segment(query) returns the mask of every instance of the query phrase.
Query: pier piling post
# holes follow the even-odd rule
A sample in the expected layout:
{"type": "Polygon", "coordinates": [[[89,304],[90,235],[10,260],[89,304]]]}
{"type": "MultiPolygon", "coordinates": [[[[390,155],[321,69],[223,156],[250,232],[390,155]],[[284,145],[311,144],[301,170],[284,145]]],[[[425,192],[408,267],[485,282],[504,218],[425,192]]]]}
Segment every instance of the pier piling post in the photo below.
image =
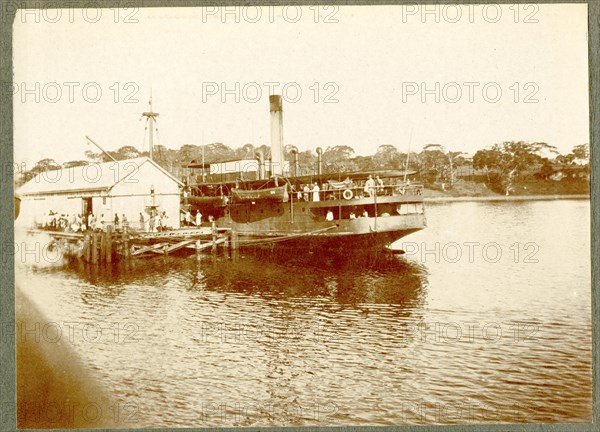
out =
{"type": "Polygon", "coordinates": [[[90,235],[87,233],[85,233],[84,236],[83,259],[87,262],[90,262],[90,235]]]}
{"type": "Polygon", "coordinates": [[[112,225],[108,225],[107,227],[106,236],[106,262],[110,264],[112,260],[112,225]]]}
{"type": "Polygon", "coordinates": [[[100,249],[99,256],[99,262],[104,262],[106,255],[106,233],[102,230],[99,234],[100,249]]]}
{"type": "Polygon", "coordinates": [[[198,259],[200,258],[201,242],[198,238],[195,242],[195,245],[196,255],[198,259]]]}
{"type": "Polygon", "coordinates": [[[86,257],[88,263],[92,261],[92,255],[93,241],[92,234],[90,233],[87,234],[88,246],[86,257]]]}
{"type": "Polygon", "coordinates": [[[237,251],[238,247],[238,237],[237,232],[232,232],[232,249],[235,251],[237,251]]]}
{"type": "Polygon", "coordinates": [[[238,234],[234,229],[232,229],[231,234],[231,255],[234,260],[237,258],[237,254],[239,245],[238,234]]]}
{"type": "Polygon", "coordinates": [[[213,219],[211,227],[212,229],[212,252],[215,253],[216,251],[217,232],[216,225],[216,223],[213,219]]]}
{"type": "Polygon", "coordinates": [[[123,250],[122,251],[122,255],[124,259],[128,259],[130,255],[129,244],[129,235],[126,226],[124,226],[122,234],[122,246],[123,250]]]}
{"type": "Polygon", "coordinates": [[[93,232],[92,237],[92,249],[91,247],[92,263],[97,265],[98,261],[98,234],[93,232]]]}

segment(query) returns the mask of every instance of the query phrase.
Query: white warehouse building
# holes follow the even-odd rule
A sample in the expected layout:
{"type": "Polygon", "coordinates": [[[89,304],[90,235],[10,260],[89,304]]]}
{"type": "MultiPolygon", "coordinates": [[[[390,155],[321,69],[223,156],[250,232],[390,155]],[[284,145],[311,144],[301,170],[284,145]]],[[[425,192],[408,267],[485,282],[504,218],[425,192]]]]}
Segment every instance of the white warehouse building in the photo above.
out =
{"type": "Polygon", "coordinates": [[[183,184],[154,161],[146,157],[132,159],[102,163],[92,163],[87,165],[48,171],[39,174],[16,191],[21,199],[21,214],[17,222],[31,225],[43,222],[44,218],[51,210],[57,214],[82,215],[92,213],[106,224],[113,223],[115,213],[121,219],[124,214],[132,227],[138,227],[139,214],[143,213],[145,220],[149,217],[150,209],[155,208],[159,213],[166,212],[168,227],[180,228],[180,195],[183,184]]]}

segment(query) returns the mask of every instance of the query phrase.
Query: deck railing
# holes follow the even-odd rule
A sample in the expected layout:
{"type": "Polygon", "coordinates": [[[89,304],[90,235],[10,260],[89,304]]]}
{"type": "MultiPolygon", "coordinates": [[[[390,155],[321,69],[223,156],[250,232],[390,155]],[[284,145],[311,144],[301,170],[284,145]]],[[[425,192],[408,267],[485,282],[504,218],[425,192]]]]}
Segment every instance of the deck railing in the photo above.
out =
{"type": "MultiPolygon", "coordinates": [[[[389,196],[412,196],[417,197],[422,195],[422,185],[414,185],[391,185],[377,186],[367,189],[363,186],[354,186],[349,188],[339,189],[332,188],[330,189],[321,189],[318,191],[319,201],[344,199],[347,200],[369,198],[389,196]]],[[[315,192],[311,189],[310,191],[299,190],[295,187],[292,192],[295,200],[314,201],[315,192]]]]}

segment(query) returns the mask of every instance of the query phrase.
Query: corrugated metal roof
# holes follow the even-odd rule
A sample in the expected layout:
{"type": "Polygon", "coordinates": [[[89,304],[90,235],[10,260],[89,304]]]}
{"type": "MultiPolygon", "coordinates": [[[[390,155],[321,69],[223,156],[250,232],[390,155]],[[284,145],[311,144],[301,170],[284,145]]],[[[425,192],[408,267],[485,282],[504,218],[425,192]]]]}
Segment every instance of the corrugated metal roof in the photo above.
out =
{"type": "Polygon", "coordinates": [[[106,191],[135,173],[137,168],[146,163],[150,163],[181,186],[184,185],[155,162],[145,157],[101,163],[93,163],[88,165],[44,172],[39,174],[16,191],[20,196],[75,192],[106,191]]]}

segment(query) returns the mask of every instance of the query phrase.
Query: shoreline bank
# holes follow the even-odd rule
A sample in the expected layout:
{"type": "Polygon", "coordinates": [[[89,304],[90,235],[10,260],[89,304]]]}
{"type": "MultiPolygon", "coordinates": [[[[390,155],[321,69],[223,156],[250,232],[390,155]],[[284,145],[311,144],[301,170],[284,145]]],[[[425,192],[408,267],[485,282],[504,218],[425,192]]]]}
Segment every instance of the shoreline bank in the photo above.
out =
{"type": "Polygon", "coordinates": [[[575,194],[561,195],[555,194],[553,195],[523,195],[505,196],[501,195],[493,196],[440,196],[424,197],[424,203],[431,203],[454,202],[466,202],[489,201],[525,201],[558,200],[571,200],[575,199],[579,200],[584,199],[590,200],[590,195],[586,194],[575,194]]]}

